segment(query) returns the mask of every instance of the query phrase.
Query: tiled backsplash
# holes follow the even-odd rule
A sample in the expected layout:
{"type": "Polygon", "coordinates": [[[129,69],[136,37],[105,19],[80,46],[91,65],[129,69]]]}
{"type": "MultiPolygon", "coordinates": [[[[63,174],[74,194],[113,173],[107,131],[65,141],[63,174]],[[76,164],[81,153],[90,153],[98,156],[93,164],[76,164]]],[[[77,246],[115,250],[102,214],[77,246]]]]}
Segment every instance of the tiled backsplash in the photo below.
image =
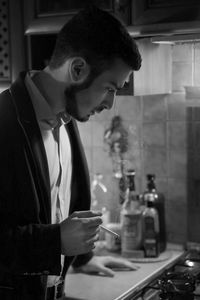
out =
{"type": "MultiPolygon", "coordinates": [[[[116,102],[114,107],[111,111],[107,111],[95,116],[86,123],[79,123],[79,127],[85,149],[91,175],[98,172],[103,174],[103,180],[108,188],[107,198],[103,200],[102,206],[106,206],[111,212],[111,217],[113,221],[119,208],[119,199],[118,180],[113,177],[112,164],[107,148],[103,141],[104,131],[109,127],[111,120],[114,115],[119,115],[123,118],[124,126],[129,130],[129,136],[130,148],[126,156],[127,159],[136,172],[136,188],[139,193],[143,192],[146,187],[145,178],[147,173],[155,173],[158,190],[164,194],[166,199],[166,213],[167,237],[169,242],[184,243],[190,238],[190,231],[187,225],[187,201],[187,179],[188,175],[187,168],[187,159],[189,150],[188,125],[191,121],[188,117],[188,113],[185,107],[185,102],[184,85],[200,85],[200,44],[180,44],[172,46],[172,80],[173,92],[170,94],[165,94],[146,96],[117,96],[116,102]]],[[[194,216],[194,219],[200,219],[199,216],[194,216]]],[[[195,213],[195,209],[189,211],[195,213]]]]}

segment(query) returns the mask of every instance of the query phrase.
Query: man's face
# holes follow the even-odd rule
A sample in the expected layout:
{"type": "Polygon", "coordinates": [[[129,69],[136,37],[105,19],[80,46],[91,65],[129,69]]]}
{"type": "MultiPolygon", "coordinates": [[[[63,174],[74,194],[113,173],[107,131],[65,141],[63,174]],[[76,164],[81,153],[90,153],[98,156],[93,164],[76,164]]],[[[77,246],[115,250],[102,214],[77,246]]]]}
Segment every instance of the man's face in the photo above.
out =
{"type": "Polygon", "coordinates": [[[73,117],[77,120],[83,122],[89,120],[90,116],[100,112],[105,109],[110,109],[113,105],[115,96],[118,89],[122,88],[125,82],[131,74],[131,69],[121,59],[117,59],[111,68],[103,72],[93,80],[90,78],[78,86],[74,85],[65,89],[66,105],[66,111],[73,117]]]}

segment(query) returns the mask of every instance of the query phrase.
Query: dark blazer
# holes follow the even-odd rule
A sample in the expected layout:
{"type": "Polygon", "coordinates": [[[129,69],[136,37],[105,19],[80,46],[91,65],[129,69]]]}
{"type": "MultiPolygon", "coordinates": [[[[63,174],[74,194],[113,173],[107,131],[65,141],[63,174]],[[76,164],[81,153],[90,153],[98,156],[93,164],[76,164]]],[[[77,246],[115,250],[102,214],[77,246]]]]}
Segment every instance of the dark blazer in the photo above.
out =
{"type": "MultiPolygon", "coordinates": [[[[60,262],[60,229],[58,224],[50,225],[51,217],[50,182],[46,155],[43,142],[32,104],[24,83],[25,73],[21,73],[18,79],[12,84],[10,89],[3,92],[0,96],[0,242],[0,299],[5,300],[44,300],[45,298],[47,275],[58,275],[61,269],[60,262]]],[[[89,175],[86,161],[75,120],[71,120],[65,127],[69,134],[72,150],[73,169],[72,176],[72,186],[70,208],[70,213],[76,210],[88,210],[90,206],[90,198],[89,175]]],[[[74,265],[78,266],[87,262],[91,258],[92,253],[79,256],[74,260],[74,265]]],[[[74,258],[75,257],[66,257],[63,276],[74,258]]]]}

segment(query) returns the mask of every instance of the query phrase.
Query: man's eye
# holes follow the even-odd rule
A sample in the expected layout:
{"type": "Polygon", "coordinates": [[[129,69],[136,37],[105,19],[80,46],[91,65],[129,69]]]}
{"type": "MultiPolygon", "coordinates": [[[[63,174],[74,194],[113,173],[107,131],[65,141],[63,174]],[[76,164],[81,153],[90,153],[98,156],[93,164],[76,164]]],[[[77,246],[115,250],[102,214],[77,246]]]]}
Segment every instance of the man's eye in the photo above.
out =
{"type": "Polygon", "coordinates": [[[107,91],[110,93],[115,93],[117,91],[115,89],[111,88],[107,88],[107,91]]]}

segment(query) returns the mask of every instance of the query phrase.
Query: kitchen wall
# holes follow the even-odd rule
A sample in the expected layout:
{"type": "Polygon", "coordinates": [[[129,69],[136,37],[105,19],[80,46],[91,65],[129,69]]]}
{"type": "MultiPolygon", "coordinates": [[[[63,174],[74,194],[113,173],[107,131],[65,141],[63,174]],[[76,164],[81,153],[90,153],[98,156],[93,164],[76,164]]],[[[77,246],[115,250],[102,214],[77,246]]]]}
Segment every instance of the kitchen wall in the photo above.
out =
{"type": "Polygon", "coordinates": [[[113,176],[112,163],[108,150],[103,140],[104,131],[109,127],[111,120],[114,115],[119,115],[123,118],[124,124],[129,133],[130,148],[126,156],[130,166],[136,170],[136,188],[139,193],[143,192],[146,184],[145,177],[147,173],[154,173],[156,176],[157,188],[165,195],[166,201],[166,222],[168,242],[184,243],[188,240],[187,211],[188,202],[187,198],[187,157],[190,147],[187,134],[188,129],[188,125],[191,121],[191,111],[185,108],[185,100],[184,85],[200,85],[200,44],[196,43],[194,44],[179,44],[171,46],[172,60],[172,93],[146,96],[117,96],[116,102],[113,109],[94,116],[91,120],[83,124],[79,123],[80,131],[85,149],[91,175],[98,172],[103,173],[103,181],[109,189],[100,205],[105,206],[111,211],[111,220],[115,221],[120,208],[119,203],[119,197],[118,180],[113,176]]]}

